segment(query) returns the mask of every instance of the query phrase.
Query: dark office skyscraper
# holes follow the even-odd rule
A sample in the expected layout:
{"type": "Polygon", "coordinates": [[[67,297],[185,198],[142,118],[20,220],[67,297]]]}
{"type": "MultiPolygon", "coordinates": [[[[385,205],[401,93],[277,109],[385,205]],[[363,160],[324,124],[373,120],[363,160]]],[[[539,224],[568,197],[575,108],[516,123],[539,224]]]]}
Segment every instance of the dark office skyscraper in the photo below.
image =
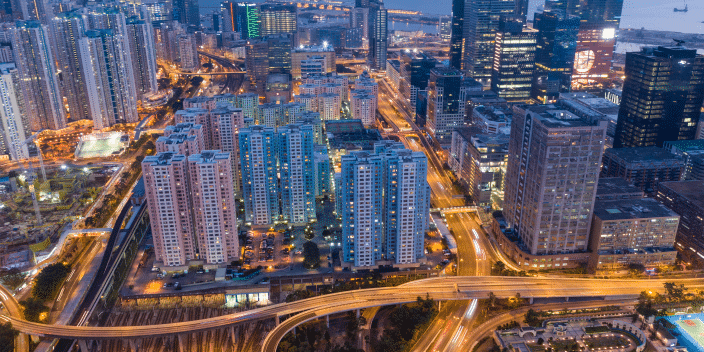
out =
{"type": "Polygon", "coordinates": [[[536,56],[536,68],[533,85],[533,97],[543,103],[547,103],[556,100],[560,92],[569,92],[580,24],[580,17],[565,15],[561,11],[553,12],[546,11],[535,15],[534,27],[538,32],[536,56]]]}
{"type": "Polygon", "coordinates": [[[529,0],[515,0],[515,5],[514,16],[520,19],[525,24],[528,20],[528,10],[529,0]]]}
{"type": "Polygon", "coordinates": [[[260,37],[260,26],[261,18],[259,9],[255,3],[237,3],[235,31],[241,32],[242,39],[256,38],[260,37]]]}
{"type": "Polygon", "coordinates": [[[173,0],[173,10],[174,20],[178,21],[178,22],[188,26],[190,30],[194,30],[200,27],[200,21],[199,6],[197,0],[173,0]]]}
{"type": "Polygon", "coordinates": [[[486,85],[491,78],[494,52],[495,34],[498,29],[501,16],[511,16],[515,10],[515,0],[467,0],[465,5],[464,38],[465,47],[464,52],[464,69],[470,76],[486,85]]]}
{"type": "Polygon", "coordinates": [[[464,16],[465,0],[453,0],[452,5],[452,20],[451,29],[450,64],[451,68],[462,69],[462,62],[464,46],[463,27],[464,29],[464,16]]]}
{"type": "Polygon", "coordinates": [[[512,19],[502,19],[496,35],[495,51],[491,84],[492,90],[501,97],[509,101],[517,101],[526,100],[530,98],[535,67],[536,35],[536,31],[523,28],[523,24],[519,18],[512,19]]]}
{"type": "Polygon", "coordinates": [[[704,96],[704,56],[696,54],[696,50],[677,46],[673,47],[656,47],[645,48],[640,52],[627,53],[625,71],[626,79],[624,84],[614,144],[614,148],[629,147],[656,146],[662,147],[664,141],[689,140],[694,139],[704,96]]]}
{"type": "Polygon", "coordinates": [[[387,52],[388,22],[387,9],[385,9],[381,0],[377,1],[369,1],[369,52],[369,56],[372,67],[378,70],[382,70],[386,68],[387,52]]]}

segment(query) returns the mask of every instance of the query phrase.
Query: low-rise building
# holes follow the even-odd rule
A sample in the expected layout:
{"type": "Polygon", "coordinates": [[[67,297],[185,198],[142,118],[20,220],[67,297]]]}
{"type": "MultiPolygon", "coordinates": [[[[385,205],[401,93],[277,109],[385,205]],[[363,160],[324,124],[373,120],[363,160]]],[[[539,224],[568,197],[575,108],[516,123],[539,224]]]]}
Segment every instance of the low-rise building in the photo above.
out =
{"type": "Polygon", "coordinates": [[[590,238],[590,249],[593,255],[589,266],[594,269],[626,267],[633,264],[638,264],[647,267],[660,264],[673,264],[678,252],[673,248],[679,222],[679,215],[652,198],[633,199],[599,200],[595,202],[590,238]]]}
{"type": "Polygon", "coordinates": [[[700,267],[704,266],[704,181],[697,180],[693,181],[665,182],[659,184],[656,198],[665,205],[681,216],[676,238],[675,247],[681,254],[684,259],[694,264],[696,263],[695,267],[700,267]]]}
{"type": "Polygon", "coordinates": [[[499,106],[477,106],[472,111],[472,123],[479,126],[484,133],[496,134],[499,133],[504,133],[508,134],[510,131],[510,126],[513,113],[511,109],[499,106]]]}
{"type": "Polygon", "coordinates": [[[596,196],[596,200],[603,200],[636,199],[644,198],[644,193],[640,188],[636,187],[623,178],[617,177],[612,177],[608,178],[600,178],[598,181],[596,196]]]}
{"type": "Polygon", "coordinates": [[[684,160],[685,165],[683,174],[681,178],[683,180],[704,180],[704,139],[699,139],[695,140],[687,140],[664,142],[663,147],[665,149],[676,155],[681,156],[684,160]]]}
{"type": "Polygon", "coordinates": [[[648,194],[656,192],[658,183],[670,181],[679,181],[684,169],[684,163],[683,159],[662,148],[654,147],[636,147],[634,148],[610,148],[605,151],[603,157],[603,165],[601,173],[601,177],[621,177],[625,179],[648,194]]]}

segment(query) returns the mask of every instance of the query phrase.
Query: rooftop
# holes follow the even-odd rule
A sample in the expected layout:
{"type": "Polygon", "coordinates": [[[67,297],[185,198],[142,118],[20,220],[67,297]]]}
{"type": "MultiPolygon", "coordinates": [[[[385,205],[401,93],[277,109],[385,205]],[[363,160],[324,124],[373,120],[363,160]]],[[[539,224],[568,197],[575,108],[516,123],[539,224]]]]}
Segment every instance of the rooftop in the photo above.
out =
{"type": "Polygon", "coordinates": [[[703,211],[704,211],[704,180],[694,180],[692,181],[683,181],[663,182],[659,183],[659,187],[663,187],[671,190],[687,200],[692,204],[693,204],[703,211]]]}
{"type": "Polygon", "coordinates": [[[704,150],[704,139],[700,139],[696,140],[685,140],[665,142],[664,149],[669,149],[673,152],[686,152],[698,150],[704,150]]]}
{"type": "Polygon", "coordinates": [[[594,216],[606,221],[617,220],[642,219],[672,217],[680,217],[676,213],[665,206],[656,200],[651,198],[641,198],[637,199],[600,200],[596,200],[594,207],[594,216]]]}
{"type": "Polygon", "coordinates": [[[619,177],[611,177],[609,178],[601,178],[598,180],[597,193],[596,197],[599,199],[603,197],[619,197],[623,195],[640,195],[640,197],[643,197],[643,192],[640,188],[636,187],[623,178],[619,177]]]}
{"type": "Polygon", "coordinates": [[[517,107],[520,110],[524,110],[526,114],[530,114],[548,128],[560,128],[587,127],[596,126],[597,122],[582,118],[566,110],[560,109],[554,105],[522,105],[517,107]]]}
{"type": "Polygon", "coordinates": [[[615,148],[606,149],[605,155],[609,155],[622,160],[625,162],[632,163],[654,161],[665,162],[682,163],[681,157],[675,155],[665,149],[652,146],[652,147],[615,148]]]}

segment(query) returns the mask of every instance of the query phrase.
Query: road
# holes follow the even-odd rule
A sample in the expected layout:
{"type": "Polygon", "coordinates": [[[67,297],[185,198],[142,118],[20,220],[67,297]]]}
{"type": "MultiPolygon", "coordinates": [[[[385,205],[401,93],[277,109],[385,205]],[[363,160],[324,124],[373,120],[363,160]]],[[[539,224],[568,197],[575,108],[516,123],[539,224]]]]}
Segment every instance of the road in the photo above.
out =
{"type": "MultiPolygon", "coordinates": [[[[11,292],[2,285],[0,285],[0,298],[3,304],[4,310],[6,310],[11,317],[22,318],[22,313],[20,305],[11,292]]],[[[29,340],[27,334],[19,334],[15,341],[15,352],[22,352],[29,351],[29,340]]]]}
{"type": "Polygon", "coordinates": [[[704,289],[704,283],[701,279],[659,280],[615,280],[566,278],[559,280],[552,278],[530,277],[498,277],[454,276],[419,280],[400,286],[349,291],[315,297],[294,302],[277,304],[212,318],[167,324],[140,326],[101,327],[54,325],[35,323],[4,315],[0,316],[0,320],[12,322],[13,327],[21,332],[43,337],[90,339],[102,339],[139,338],[179,334],[215,329],[257,320],[306,312],[318,312],[325,310],[331,314],[345,312],[354,307],[364,308],[392,304],[408,303],[426,295],[435,300],[465,300],[487,298],[490,292],[499,298],[515,297],[518,292],[523,298],[568,297],[619,297],[626,296],[635,297],[645,290],[664,293],[663,283],[667,281],[673,281],[677,284],[682,284],[691,289],[704,289]]]}

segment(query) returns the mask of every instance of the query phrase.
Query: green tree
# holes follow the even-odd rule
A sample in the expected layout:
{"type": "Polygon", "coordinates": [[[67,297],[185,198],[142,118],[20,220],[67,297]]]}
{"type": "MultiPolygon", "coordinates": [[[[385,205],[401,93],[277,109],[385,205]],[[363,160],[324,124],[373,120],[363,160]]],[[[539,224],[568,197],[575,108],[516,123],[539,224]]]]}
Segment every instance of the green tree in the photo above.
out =
{"type": "Polygon", "coordinates": [[[10,323],[0,324],[0,352],[10,352],[14,350],[14,345],[15,339],[19,333],[18,331],[14,329],[10,323]]]}
{"type": "Polygon", "coordinates": [[[33,297],[44,301],[53,300],[70,271],[70,266],[62,263],[55,263],[46,267],[37,275],[32,292],[33,297]]]}
{"type": "Polygon", "coordinates": [[[33,297],[27,299],[19,302],[22,307],[23,305],[24,311],[24,316],[26,320],[34,322],[40,322],[39,319],[41,313],[49,311],[49,309],[45,306],[44,301],[33,297]]]}
{"type": "Polygon", "coordinates": [[[303,248],[304,261],[303,264],[305,268],[310,269],[315,269],[320,267],[320,254],[318,246],[312,242],[308,241],[304,243],[303,248]]]}
{"type": "Polygon", "coordinates": [[[668,299],[671,301],[679,301],[683,299],[686,288],[681,284],[682,285],[677,285],[673,282],[665,282],[664,286],[667,292],[668,299]]]}

